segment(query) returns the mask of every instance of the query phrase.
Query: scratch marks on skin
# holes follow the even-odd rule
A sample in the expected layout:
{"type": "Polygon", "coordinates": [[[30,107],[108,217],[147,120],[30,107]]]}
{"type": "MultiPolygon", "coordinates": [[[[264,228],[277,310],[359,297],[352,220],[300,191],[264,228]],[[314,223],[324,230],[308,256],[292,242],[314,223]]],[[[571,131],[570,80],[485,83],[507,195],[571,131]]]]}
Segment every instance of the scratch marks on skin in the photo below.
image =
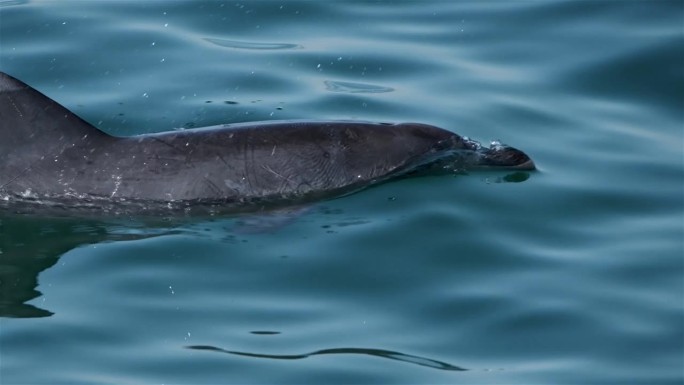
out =
{"type": "Polygon", "coordinates": [[[113,191],[111,195],[110,194],[110,198],[113,198],[114,196],[118,191],[121,184],[121,175],[112,175],[112,177],[114,180],[114,184],[115,186],[113,191]]]}
{"type": "Polygon", "coordinates": [[[162,139],[157,137],[151,136],[150,138],[171,148],[179,152],[184,152],[184,150],[162,139]]]}
{"type": "Polygon", "coordinates": [[[245,141],[243,151],[243,163],[244,167],[243,178],[246,182],[249,189],[248,191],[254,191],[253,182],[251,176],[255,175],[254,174],[254,157],[253,150],[249,145],[248,141],[245,141]]]}
{"type": "Polygon", "coordinates": [[[13,98],[9,98],[10,100],[10,102],[15,110],[16,110],[19,116],[19,117],[23,119],[24,117],[21,111],[16,104],[13,98]]]}
{"type": "Polygon", "coordinates": [[[226,165],[227,167],[231,167],[230,166],[226,160],[225,160],[221,154],[216,154],[216,157],[222,161],[224,165],[226,165]]]}
{"type": "Polygon", "coordinates": [[[0,190],[4,190],[7,186],[11,184],[24,175],[31,169],[33,165],[31,164],[28,166],[15,176],[2,185],[0,185],[0,190]]]}
{"type": "Polygon", "coordinates": [[[212,181],[208,176],[204,176],[203,178],[209,187],[213,192],[217,198],[221,198],[222,196],[222,192],[221,188],[212,181]]]}
{"type": "Polygon", "coordinates": [[[262,168],[267,171],[277,176],[278,177],[283,179],[291,183],[293,182],[291,179],[278,173],[271,168],[270,166],[266,165],[261,165],[262,168]]]}
{"type": "Polygon", "coordinates": [[[242,176],[241,181],[243,183],[235,182],[229,179],[225,179],[224,181],[224,185],[234,192],[235,194],[240,195],[241,195],[241,191],[245,190],[244,189],[243,185],[246,179],[247,178],[243,177],[242,176]]]}

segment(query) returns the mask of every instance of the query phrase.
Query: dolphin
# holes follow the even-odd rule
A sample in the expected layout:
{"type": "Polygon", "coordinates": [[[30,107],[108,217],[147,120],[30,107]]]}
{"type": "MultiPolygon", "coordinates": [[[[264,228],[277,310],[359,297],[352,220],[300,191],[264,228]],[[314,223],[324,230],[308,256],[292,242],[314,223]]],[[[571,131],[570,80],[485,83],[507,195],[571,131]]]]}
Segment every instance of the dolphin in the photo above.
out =
{"type": "Polygon", "coordinates": [[[233,124],[124,137],[116,137],[103,132],[30,86],[0,71],[0,200],[6,204],[21,203],[99,208],[107,206],[128,207],[135,211],[155,207],[182,208],[205,206],[228,211],[242,211],[257,207],[309,202],[344,195],[396,177],[428,171],[480,168],[535,169],[534,163],[525,153],[512,147],[497,144],[488,148],[445,129],[418,123],[380,123],[356,121],[270,121],[233,124]]]}

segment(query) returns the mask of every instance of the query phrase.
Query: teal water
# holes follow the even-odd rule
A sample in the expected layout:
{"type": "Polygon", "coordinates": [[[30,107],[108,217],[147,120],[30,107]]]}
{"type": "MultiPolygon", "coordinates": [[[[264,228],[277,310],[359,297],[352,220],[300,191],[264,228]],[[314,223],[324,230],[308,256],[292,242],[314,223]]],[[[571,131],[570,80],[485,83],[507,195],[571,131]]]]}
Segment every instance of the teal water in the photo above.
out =
{"type": "Polygon", "coordinates": [[[125,135],[234,122],[276,119],[355,119],[434,124],[482,141],[499,139],[530,154],[540,168],[521,183],[506,183],[506,174],[491,173],[417,178],[397,181],[288,214],[203,218],[59,218],[0,215],[0,384],[212,384],[225,383],[286,384],[456,383],[479,384],[681,384],[684,379],[684,10],[681,1],[487,2],[405,1],[206,2],[42,1],[0,1],[0,70],[25,81],[109,133],[125,135]]]}

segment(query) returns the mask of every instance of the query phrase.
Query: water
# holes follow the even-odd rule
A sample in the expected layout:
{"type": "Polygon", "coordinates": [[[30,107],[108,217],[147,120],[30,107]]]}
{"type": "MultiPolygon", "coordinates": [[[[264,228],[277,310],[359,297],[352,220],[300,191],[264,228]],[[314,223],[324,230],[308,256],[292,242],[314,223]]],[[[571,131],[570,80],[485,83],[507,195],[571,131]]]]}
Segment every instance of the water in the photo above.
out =
{"type": "Polygon", "coordinates": [[[0,1],[0,69],[30,84],[111,134],[125,135],[234,122],[274,119],[353,119],[431,123],[481,141],[500,140],[530,153],[540,170],[510,184],[506,174],[488,173],[406,179],[288,213],[216,218],[64,218],[0,216],[0,384],[243,383],[617,383],[680,384],[684,379],[684,60],[682,24],[684,9],[681,2],[380,2],[256,2],[0,1]]]}

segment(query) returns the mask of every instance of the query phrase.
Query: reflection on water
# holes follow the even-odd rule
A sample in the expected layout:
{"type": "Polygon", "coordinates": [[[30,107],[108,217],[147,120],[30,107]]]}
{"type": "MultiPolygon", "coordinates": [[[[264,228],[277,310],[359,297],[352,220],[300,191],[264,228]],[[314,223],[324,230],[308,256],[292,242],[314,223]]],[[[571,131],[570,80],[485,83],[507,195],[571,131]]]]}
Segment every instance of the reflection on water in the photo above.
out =
{"type": "Polygon", "coordinates": [[[349,354],[366,355],[398,361],[442,370],[453,371],[466,371],[467,369],[444,362],[428,358],[382,349],[360,348],[340,348],[324,349],[308,353],[300,354],[281,355],[253,353],[228,350],[212,346],[202,345],[194,345],[185,347],[189,349],[211,351],[225,353],[234,355],[258,358],[285,360],[297,360],[319,355],[328,355],[349,354]]]}
{"type": "Polygon", "coordinates": [[[71,250],[80,246],[108,241],[119,241],[141,239],[169,233],[168,229],[125,228],[122,232],[120,227],[110,224],[93,221],[84,221],[82,217],[77,219],[63,218],[42,218],[38,222],[37,218],[16,216],[17,217],[0,217],[0,317],[25,318],[47,317],[53,315],[51,311],[39,308],[26,303],[42,295],[37,289],[39,274],[57,263],[60,257],[71,250]]]}
{"type": "MultiPolygon", "coordinates": [[[[50,316],[54,313],[26,303],[42,295],[37,289],[39,274],[57,263],[60,256],[80,246],[104,242],[142,239],[184,231],[194,231],[190,228],[181,231],[177,225],[202,218],[178,216],[178,224],[167,220],[149,218],[142,223],[127,222],[123,225],[117,225],[114,221],[121,221],[127,218],[112,215],[109,222],[100,222],[92,216],[60,217],[47,217],[35,220],[41,210],[33,210],[31,215],[23,216],[19,215],[0,217],[0,317],[29,318],[50,316]]],[[[228,239],[236,235],[240,236],[270,233],[287,226],[302,216],[312,211],[312,206],[293,206],[259,213],[242,215],[230,219],[232,225],[228,239]]],[[[495,183],[522,182],[529,178],[529,172],[515,172],[502,176],[486,179],[495,183]]],[[[364,224],[369,221],[356,219],[341,222],[334,225],[341,227],[364,224]]],[[[325,208],[319,208],[324,214],[325,208]]],[[[330,224],[323,227],[330,228],[330,224]]]]}
{"type": "Polygon", "coordinates": [[[55,221],[33,221],[20,218],[1,218],[0,226],[0,317],[44,317],[52,315],[51,312],[25,303],[41,295],[36,288],[38,284],[37,279],[40,272],[54,265],[62,254],[80,245],[102,237],[102,229],[97,227],[88,228],[85,224],[66,224],[55,221]]]}

